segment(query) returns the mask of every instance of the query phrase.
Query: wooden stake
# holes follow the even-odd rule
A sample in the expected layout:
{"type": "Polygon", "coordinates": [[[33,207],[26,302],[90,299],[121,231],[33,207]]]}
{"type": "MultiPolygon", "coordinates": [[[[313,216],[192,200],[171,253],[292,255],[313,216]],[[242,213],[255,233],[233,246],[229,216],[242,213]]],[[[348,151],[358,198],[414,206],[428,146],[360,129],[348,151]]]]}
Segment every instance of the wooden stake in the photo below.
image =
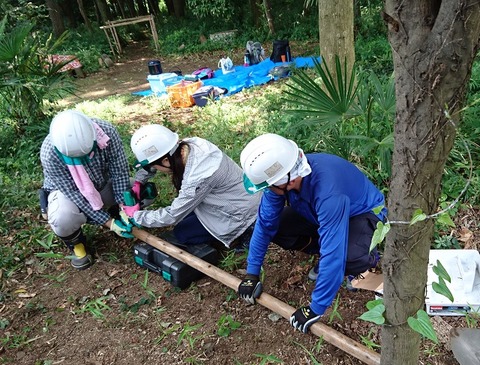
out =
{"type": "MultiPolygon", "coordinates": [[[[143,241],[171,256],[196,269],[236,291],[241,281],[240,279],[199,258],[157,237],[137,228],[133,228],[133,235],[143,241]]],[[[380,356],[379,354],[322,323],[316,321],[309,329],[310,332],[320,337],[340,349],[369,365],[380,365],[380,356]]],[[[257,302],[288,320],[296,309],[283,302],[267,293],[263,292],[260,297],[256,300],[257,302]]]]}

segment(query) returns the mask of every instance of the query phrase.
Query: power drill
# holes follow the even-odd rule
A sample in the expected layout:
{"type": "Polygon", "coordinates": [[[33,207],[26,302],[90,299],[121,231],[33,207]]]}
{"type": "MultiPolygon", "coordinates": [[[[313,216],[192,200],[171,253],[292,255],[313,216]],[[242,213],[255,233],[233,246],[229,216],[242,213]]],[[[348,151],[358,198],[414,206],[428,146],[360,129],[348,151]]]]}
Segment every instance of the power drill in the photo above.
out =
{"type": "Polygon", "coordinates": [[[140,191],[140,200],[142,200],[149,199],[149,200],[153,199],[158,195],[158,191],[155,184],[152,182],[148,182],[144,184],[143,184],[140,191]]]}
{"type": "MultiPolygon", "coordinates": [[[[145,200],[151,200],[155,198],[158,194],[158,191],[155,184],[152,182],[148,182],[144,184],[142,184],[140,191],[140,203],[142,207],[142,202],[145,200]]],[[[123,193],[124,197],[125,205],[130,206],[134,206],[136,203],[136,199],[132,190],[131,188],[123,193]]]]}

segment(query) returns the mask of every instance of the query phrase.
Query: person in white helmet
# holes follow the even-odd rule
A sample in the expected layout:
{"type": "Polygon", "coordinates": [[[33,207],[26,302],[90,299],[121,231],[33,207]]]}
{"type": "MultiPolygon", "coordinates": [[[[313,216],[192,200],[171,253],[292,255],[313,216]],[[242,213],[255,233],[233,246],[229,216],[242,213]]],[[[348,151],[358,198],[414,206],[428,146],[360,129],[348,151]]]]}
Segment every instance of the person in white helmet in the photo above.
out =
{"type": "Polygon", "coordinates": [[[233,247],[249,235],[256,217],[260,196],[253,196],[244,191],[242,180],[242,170],[236,163],[216,146],[207,140],[197,137],[179,139],[178,135],[162,125],[154,124],[141,127],[132,135],[131,148],[138,161],[138,167],[142,167],[146,171],[145,180],[138,178],[141,183],[159,171],[171,175],[172,183],[179,195],[168,206],[153,210],[140,210],[131,215],[135,222],[144,227],[161,227],[174,226],[173,231],[175,242],[182,245],[211,244],[220,241],[225,247],[233,247]]]}
{"type": "Polygon", "coordinates": [[[95,118],[91,118],[78,111],[72,110],[65,110],[54,117],[51,123],[49,133],[41,145],[40,157],[44,175],[42,194],[48,194],[47,203],[45,209],[46,217],[54,233],[62,239],[68,248],[73,251],[72,266],[77,269],[85,269],[92,265],[93,259],[86,247],[86,238],[82,230],[83,224],[89,223],[107,226],[121,237],[132,238],[130,224],[118,219],[113,218],[107,210],[117,204],[124,205],[123,192],[131,188],[128,164],[120,137],[116,129],[108,122],[95,118]]]}
{"type": "Polygon", "coordinates": [[[273,242],[285,249],[296,250],[312,254],[319,254],[319,261],[309,274],[309,278],[316,281],[309,305],[298,308],[291,316],[290,322],[294,328],[306,333],[311,325],[318,320],[332,302],[346,275],[357,275],[377,265],[379,257],[376,249],[369,253],[370,244],[377,222],[382,221],[387,217],[384,196],[355,165],[337,156],[324,153],[305,154],[294,142],[276,134],[264,134],[250,141],[242,151],[240,159],[244,174],[244,184],[247,191],[252,194],[258,191],[264,190],[256,222],[250,243],[247,261],[247,274],[238,287],[238,295],[252,305],[261,294],[262,286],[259,275],[269,244],[273,242]]]}

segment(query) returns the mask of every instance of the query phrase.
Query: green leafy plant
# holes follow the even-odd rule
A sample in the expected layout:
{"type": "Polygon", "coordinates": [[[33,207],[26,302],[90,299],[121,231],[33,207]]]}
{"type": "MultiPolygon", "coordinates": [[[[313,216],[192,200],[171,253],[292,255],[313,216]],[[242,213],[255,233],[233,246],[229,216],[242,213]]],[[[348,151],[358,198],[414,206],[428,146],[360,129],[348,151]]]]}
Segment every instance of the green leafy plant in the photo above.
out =
{"type": "Polygon", "coordinates": [[[104,315],[103,311],[112,309],[106,304],[109,298],[108,296],[104,296],[90,300],[88,300],[81,306],[82,307],[74,312],[79,313],[89,313],[95,318],[99,319],[103,319],[104,315]]]}
{"type": "Polygon", "coordinates": [[[142,297],[136,302],[130,305],[127,303],[125,298],[121,297],[119,300],[120,308],[121,310],[126,312],[137,313],[141,306],[146,305],[148,305],[152,303],[152,299],[151,297],[147,298],[142,297]]]}
{"type": "Polygon", "coordinates": [[[67,278],[67,274],[66,272],[62,272],[57,275],[44,274],[40,276],[57,283],[63,283],[67,278]]]}
{"type": "Polygon", "coordinates": [[[432,269],[434,273],[438,276],[438,282],[432,282],[432,289],[439,294],[444,296],[452,302],[454,301],[454,297],[450,290],[446,284],[446,282],[451,282],[451,278],[446,270],[439,260],[437,260],[436,265],[434,265],[432,269]]]}
{"type": "Polygon", "coordinates": [[[311,364],[316,365],[322,365],[322,362],[319,361],[315,358],[314,353],[319,351],[319,349],[317,345],[315,349],[309,350],[302,344],[297,342],[294,342],[294,344],[302,348],[302,349],[308,356],[310,360],[311,364]]]}
{"type": "Polygon", "coordinates": [[[355,115],[352,107],[355,100],[357,89],[355,77],[356,73],[355,65],[348,75],[346,62],[343,63],[343,68],[338,56],[335,57],[336,79],[332,74],[327,66],[314,58],[313,59],[315,72],[320,76],[321,81],[319,82],[311,78],[306,71],[299,70],[291,77],[292,83],[287,85],[289,87],[285,92],[286,96],[285,101],[291,103],[295,108],[287,111],[305,120],[309,124],[319,124],[318,133],[334,130],[338,123],[355,115]]]}
{"type": "Polygon", "coordinates": [[[235,330],[239,328],[240,328],[241,324],[240,322],[234,320],[232,316],[228,314],[228,315],[223,314],[217,322],[217,334],[222,337],[227,337],[235,330]]]}
{"type": "Polygon", "coordinates": [[[394,82],[392,77],[379,79],[374,73],[358,73],[355,64],[349,72],[345,61],[341,63],[337,56],[335,62],[335,74],[331,72],[326,65],[314,59],[313,77],[312,71],[296,70],[285,90],[283,99],[287,104],[287,114],[299,119],[291,129],[307,128],[312,134],[322,136],[317,142],[316,150],[321,149],[339,155],[344,158],[357,160],[372,180],[378,184],[386,184],[391,173],[391,159],[393,147],[393,123],[395,112],[395,103],[394,82]]]}
{"type": "Polygon", "coordinates": [[[476,308],[478,309],[476,310],[467,311],[465,314],[465,320],[468,328],[478,328],[478,324],[480,320],[480,308],[476,308]]]}
{"type": "Polygon", "coordinates": [[[152,289],[150,288],[149,283],[149,271],[147,270],[145,270],[144,279],[141,285],[142,285],[142,287],[148,295],[149,297],[153,299],[157,297],[156,296],[152,289]]]}
{"type": "Polygon", "coordinates": [[[234,270],[244,263],[249,252],[245,252],[238,254],[233,250],[230,250],[225,257],[220,260],[219,267],[225,270],[230,272],[234,270]]]}
{"type": "Polygon", "coordinates": [[[193,334],[196,330],[202,327],[204,325],[200,324],[194,325],[192,326],[187,322],[181,330],[177,340],[177,345],[181,345],[182,341],[186,341],[191,349],[193,349],[196,342],[200,339],[204,337],[203,335],[195,336],[193,334]]]}
{"type": "Polygon", "coordinates": [[[37,243],[44,248],[47,252],[39,252],[35,253],[35,256],[42,258],[56,259],[60,259],[64,258],[64,254],[54,252],[54,250],[58,249],[58,243],[54,242],[55,234],[52,232],[47,233],[42,239],[36,239],[37,243]]]}
{"type": "Polygon", "coordinates": [[[364,336],[360,335],[363,344],[368,348],[372,350],[376,348],[380,348],[381,346],[375,343],[372,339],[372,337],[374,333],[373,329],[370,329],[367,335],[368,336],[364,336]]]}
{"type": "Polygon", "coordinates": [[[383,303],[383,299],[378,299],[376,300],[367,302],[366,306],[368,310],[368,311],[362,314],[359,318],[365,321],[372,322],[380,325],[385,323],[385,316],[384,318],[385,307],[383,303]]]}
{"type": "MultiPolygon", "coordinates": [[[[408,317],[407,321],[411,329],[419,333],[425,337],[430,339],[436,343],[438,343],[438,340],[428,315],[424,310],[418,310],[415,317],[408,317]]],[[[385,307],[383,303],[383,299],[377,299],[379,300],[370,301],[366,304],[368,311],[362,314],[359,318],[363,320],[375,323],[381,325],[385,324],[385,319],[384,315],[385,311],[385,307]]]]}
{"type": "Polygon", "coordinates": [[[161,326],[161,335],[157,337],[154,341],[156,345],[160,344],[163,340],[174,333],[180,328],[180,324],[176,324],[172,326],[171,325],[170,323],[163,323],[162,321],[161,326]]]}
{"type": "Polygon", "coordinates": [[[10,332],[5,333],[5,337],[0,337],[0,343],[4,347],[11,349],[15,349],[20,348],[26,345],[31,342],[35,341],[38,338],[28,339],[28,334],[33,330],[29,327],[25,327],[21,329],[21,333],[15,333],[11,334],[10,332]]]}
{"type": "Polygon", "coordinates": [[[0,329],[5,330],[8,326],[10,323],[8,319],[4,318],[0,318],[0,329]]]}
{"type": "MultiPolygon", "coordinates": [[[[39,35],[34,32],[35,25],[31,23],[24,23],[18,25],[8,33],[1,26],[0,41],[0,93],[3,105],[2,112],[3,116],[8,118],[15,122],[17,131],[22,132],[26,126],[44,118],[44,100],[52,102],[74,92],[74,84],[68,79],[68,75],[58,72],[68,62],[60,63],[49,63],[49,55],[55,54],[55,49],[67,38],[67,32],[54,42],[51,37],[43,45],[39,35]]],[[[5,16],[1,23],[7,22],[5,16]]]]}
{"type": "Polygon", "coordinates": [[[275,356],[274,355],[266,354],[255,354],[255,356],[261,359],[260,364],[261,365],[265,365],[270,363],[274,363],[283,364],[283,361],[275,356]]]}
{"type": "Polygon", "coordinates": [[[225,302],[229,302],[238,298],[237,292],[235,290],[231,289],[229,289],[226,298],[225,302]]]}
{"type": "Polygon", "coordinates": [[[343,319],[341,315],[338,310],[338,309],[340,302],[340,295],[337,295],[337,296],[333,304],[332,310],[329,316],[328,324],[331,324],[337,317],[341,322],[343,319]]]}
{"type": "Polygon", "coordinates": [[[406,320],[411,328],[425,337],[431,340],[438,345],[438,339],[429,318],[428,314],[423,310],[418,310],[416,314],[416,318],[414,317],[410,317],[406,320]]]}

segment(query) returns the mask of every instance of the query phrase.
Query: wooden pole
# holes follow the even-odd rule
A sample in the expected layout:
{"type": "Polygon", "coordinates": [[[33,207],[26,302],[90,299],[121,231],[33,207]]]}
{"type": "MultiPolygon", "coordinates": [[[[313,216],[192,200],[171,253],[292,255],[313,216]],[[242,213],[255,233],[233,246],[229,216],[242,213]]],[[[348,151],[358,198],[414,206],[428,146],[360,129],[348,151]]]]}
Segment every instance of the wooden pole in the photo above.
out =
{"type": "Polygon", "coordinates": [[[111,41],[108,33],[107,29],[103,28],[104,31],[108,41],[110,48],[110,49],[112,53],[112,57],[116,57],[116,54],[111,41]]]}
{"type": "MultiPolygon", "coordinates": [[[[240,279],[197,257],[157,237],[137,228],[133,228],[132,232],[134,236],[169,255],[196,269],[236,291],[241,281],[240,279]]],[[[380,365],[380,356],[379,354],[322,323],[318,322],[309,327],[310,332],[320,337],[340,349],[369,365],[380,365]]],[[[267,293],[263,292],[257,300],[257,302],[288,320],[295,310],[294,308],[267,293]]]]}
{"type": "Polygon", "coordinates": [[[152,35],[156,51],[158,52],[159,50],[158,37],[158,33],[157,33],[155,24],[153,16],[151,14],[149,20],[152,33],[152,35]]]}

